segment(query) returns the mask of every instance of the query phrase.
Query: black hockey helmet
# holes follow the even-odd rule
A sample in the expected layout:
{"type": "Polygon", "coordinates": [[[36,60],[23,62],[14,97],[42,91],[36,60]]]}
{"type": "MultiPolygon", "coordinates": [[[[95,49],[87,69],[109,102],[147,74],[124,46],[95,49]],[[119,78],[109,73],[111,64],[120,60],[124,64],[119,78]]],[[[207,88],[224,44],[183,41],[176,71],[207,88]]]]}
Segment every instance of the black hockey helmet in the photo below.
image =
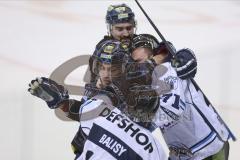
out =
{"type": "Polygon", "coordinates": [[[137,48],[141,47],[142,48],[148,48],[152,50],[156,49],[159,45],[159,41],[152,35],[148,34],[141,34],[134,36],[134,37],[131,43],[131,51],[133,51],[137,48]]]}
{"type": "Polygon", "coordinates": [[[151,115],[151,114],[155,113],[155,112],[159,106],[159,97],[157,93],[155,88],[151,85],[146,85],[134,83],[130,85],[129,88],[128,92],[129,96],[126,97],[126,102],[128,106],[128,110],[130,113],[130,114],[132,113],[142,114],[142,115],[135,115],[136,117],[140,117],[147,114],[151,115]]]}
{"type": "Polygon", "coordinates": [[[104,64],[119,65],[121,68],[119,69],[122,69],[122,65],[123,65],[129,56],[128,49],[128,47],[124,44],[119,41],[115,40],[106,40],[101,43],[99,48],[91,58],[92,58],[93,62],[92,69],[92,73],[96,74],[97,76],[99,73],[99,66],[100,64],[104,64]]]}
{"type": "Polygon", "coordinates": [[[132,24],[136,25],[135,16],[135,15],[131,9],[130,7],[125,4],[121,4],[119,5],[110,5],[108,8],[106,16],[106,23],[111,25],[121,23],[134,23],[132,24]]]}
{"type": "Polygon", "coordinates": [[[150,120],[152,115],[155,113],[159,106],[159,96],[156,90],[155,86],[152,86],[152,72],[147,65],[148,64],[142,63],[130,63],[132,64],[127,64],[125,68],[125,83],[127,87],[126,94],[125,92],[126,98],[127,107],[126,109],[127,115],[128,113],[130,117],[138,119],[140,121],[148,121],[150,120]]]}

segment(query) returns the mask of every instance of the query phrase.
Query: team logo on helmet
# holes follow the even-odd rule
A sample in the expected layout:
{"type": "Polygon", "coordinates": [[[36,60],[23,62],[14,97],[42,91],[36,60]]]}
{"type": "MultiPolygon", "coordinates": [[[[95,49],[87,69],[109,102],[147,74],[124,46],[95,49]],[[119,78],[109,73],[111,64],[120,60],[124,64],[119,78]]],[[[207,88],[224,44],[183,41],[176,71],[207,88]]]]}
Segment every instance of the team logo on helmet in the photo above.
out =
{"type": "Polygon", "coordinates": [[[115,45],[113,44],[112,44],[105,46],[105,47],[103,51],[106,53],[112,54],[115,48],[115,45]]]}
{"type": "Polygon", "coordinates": [[[118,15],[118,19],[128,18],[128,14],[126,13],[122,13],[118,15]]]}
{"type": "Polygon", "coordinates": [[[118,12],[122,12],[126,10],[126,7],[119,7],[114,9],[118,12]]]}
{"type": "Polygon", "coordinates": [[[105,54],[101,54],[100,58],[110,60],[112,59],[112,55],[105,54]]]}

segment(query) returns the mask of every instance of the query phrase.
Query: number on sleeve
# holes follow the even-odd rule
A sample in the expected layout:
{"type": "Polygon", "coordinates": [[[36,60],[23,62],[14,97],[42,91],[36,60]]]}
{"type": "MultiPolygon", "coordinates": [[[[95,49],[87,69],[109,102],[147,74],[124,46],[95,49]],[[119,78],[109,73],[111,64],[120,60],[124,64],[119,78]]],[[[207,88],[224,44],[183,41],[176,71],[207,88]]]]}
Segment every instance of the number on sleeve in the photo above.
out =
{"type": "Polygon", "coordinates": [[[163,100],[161,100],[165,103],[167,103],[167,101],[168,101],[170,97],[174,96],[175,99],[174,100],[173,104],[171,106],[177,109],[179,109],[180,96],[179,95],[170,93],[171,94],[164,94],[163,96],[163,100]]]}

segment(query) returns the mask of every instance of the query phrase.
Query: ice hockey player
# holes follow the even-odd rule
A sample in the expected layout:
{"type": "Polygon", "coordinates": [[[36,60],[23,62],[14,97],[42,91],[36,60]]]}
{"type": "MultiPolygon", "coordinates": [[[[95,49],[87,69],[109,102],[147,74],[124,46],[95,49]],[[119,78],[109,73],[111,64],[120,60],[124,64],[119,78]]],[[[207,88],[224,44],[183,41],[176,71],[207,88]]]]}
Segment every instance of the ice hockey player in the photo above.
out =
{"type": "MultiPolygon", "coordinates": [[[[100,90],[93,90],[92,98],[89,99],[82,104],[74,100],[70,100],[66,90],[55,82],[49,79],[43,77],[31,81],[29,91],[32,94],[46,101],[49,108],[59,108],[63,102],[74,103],[76,107],[80,108],[78,113],[79,117],[81,136],[84,140],[81,153],[75,158],[79,160],[85,159],[100,160],[100,159],[107,160],[121,159],[128,160],[141,159],[145,160],[152,159],[156,160],[167,159],[161,145],[155,137],[147,130],[135,123],[114,106],[124,102],[121,99],[121,95],[118,82],[126,76],[121,76],[124,71],[122,70],[124,63],[124,58],[127,54],[119,41],[109,40],[104,44],[97,54],[93,62],[94,70],[100,80],[100,85],[99,83],[100,90]]],[[[143,94],[156,94],[155,90],[151,90],[147,93],[140,93],[143,94]]],[[[153,100],[158,101],[158,98],[153,100]]],[[[128,93],[126,91],[121,93],[128,93]]],[[[127,83],[122,83],[126,85],[127,83]]]]}
{"type": "MultiPolygon", "coordinates": [[[[102,42],[113,39],[118,40],[125,44],[127,50],[128,48],[129,50],[129,44],[134,36],[136,36],[137,24],[135,17],[135,15],[131,8],[125,4],[120,4],[118,5],[110,5],[108,8],[105,19],[107,27],[108,35],[105,35],[104,37],[96,46],[93,56],[96,54],[101,46],[102,42]]],[[[90,81],[96,83],[96,79],[93,73],[91,75],[90,81]]],[[[89,59],[89,65],[91,73],[92,71],[92,58],[89,59]]],[[[155,37],[149,34],[144,34],[150,36],[156,39],[155,37]]],[[[156,45],[158,44],[153,44],[156,45]]]]}
{"type": "MultiPolygon", "coordinates": [[[[194,77],[196,73],[196,69],[197,65],[194,53],[189,49],[182,49],[176,52],[176,58],[172,63],[168,60],[169,56],[166,56],[168,51],[162,44],[163,47],[159,47],[158,53],[164,63],[155,67],[152,76],[152,85],[157,86],[163,82],[169,85],[170,90],[158,90],[158,94],[160,95],[160,105],[153,120],[161,130],[170,151],[170,160],[186,160],[184,159],[192,160],[228,160],[229,145],[228,141],[229,133],[220,120],[218,116],[205,100],[201,92],[193,85],[189,79],[189,77],[194,77]],[[177,71],[173,66],[176,65],[178,66],[177,71]],[[185,78],[185,80],[178,78],[180,77],[185,78]]],[[[137,37],[133,41],[133,50],[132,57],[149,57],[155,54],[149,40],[145,37],[137,37]],[[144,54],[150,56],[140,56],[144,54]]],[[[138,60],[142,61],[143,59],[139,58],[138,60]]]]}
{"type": "MultiPolygon", "coordinates": [[[[94,68],[93,63],[97,53],[98,53],[100,48],[101,48],[105,41],[112,40],[116,40],[121,41],[124,45],[124,47],[127,51],[129,48],[129,44],[133,37],[136,36],[135,33],[137,28],[137,24],[135,19],[135,15],[131,8],[125,4],[120,4],[118,5],[111,5],[109,6],[107,11],[105,20],[107,25],[108,35],[104,36],[104,37],[96,46],[95,50],[93,54],[89,60],[89,68],[91,73],[90,82],[90,83],[85,86],[86,90],[85,95],[83,98],[81,103],[89,97],[91,97],[93,92],[94,87],[95,89],[100,87],[99,86],[100,79],[97,78],[96,73],[93,69],[94,68]]],[[[79,149],[75,148],[80,148],[82,139],[77,138],[77,137],[81,137],[78,132],[72,142],[73,147],[75,151],[75,153],[77,153],[79,149]]],[[[68,113],[69,113],[68,107],[66,108],[62,107],[62,108],[68,116],[69,118],[74,119],[76,120],[78,116],[74,116],[73,114],[69,115],[68,113]]],[[[157,46],[157,43],[154,43],[154,46],[157,46]]],[[[157,40],[153,42],[158,42],[157,40]]],[[[150,36],[154,38],[153,36],[149,35],[150,36]]],[[[73,108],[75,107],[71,107],[69,108],[73,108]]],[[[76,108],[75,111],[77,110],[76,108]]]]}

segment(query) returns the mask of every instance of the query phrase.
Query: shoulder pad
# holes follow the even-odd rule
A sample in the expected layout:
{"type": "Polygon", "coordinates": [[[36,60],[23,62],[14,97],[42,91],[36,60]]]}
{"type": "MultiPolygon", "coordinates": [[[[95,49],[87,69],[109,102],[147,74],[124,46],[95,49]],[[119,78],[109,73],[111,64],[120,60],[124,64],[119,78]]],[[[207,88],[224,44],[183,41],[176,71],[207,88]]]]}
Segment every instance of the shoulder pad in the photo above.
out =
{"type": "Polygon", "coordinates": [[[82,110],[81,108],[81,113],[88,112],[96,108],[101,104],[103,103],[103,100],[99,99],[96,99],[92,98],[84,102],[81,106],[82,110]]]}

